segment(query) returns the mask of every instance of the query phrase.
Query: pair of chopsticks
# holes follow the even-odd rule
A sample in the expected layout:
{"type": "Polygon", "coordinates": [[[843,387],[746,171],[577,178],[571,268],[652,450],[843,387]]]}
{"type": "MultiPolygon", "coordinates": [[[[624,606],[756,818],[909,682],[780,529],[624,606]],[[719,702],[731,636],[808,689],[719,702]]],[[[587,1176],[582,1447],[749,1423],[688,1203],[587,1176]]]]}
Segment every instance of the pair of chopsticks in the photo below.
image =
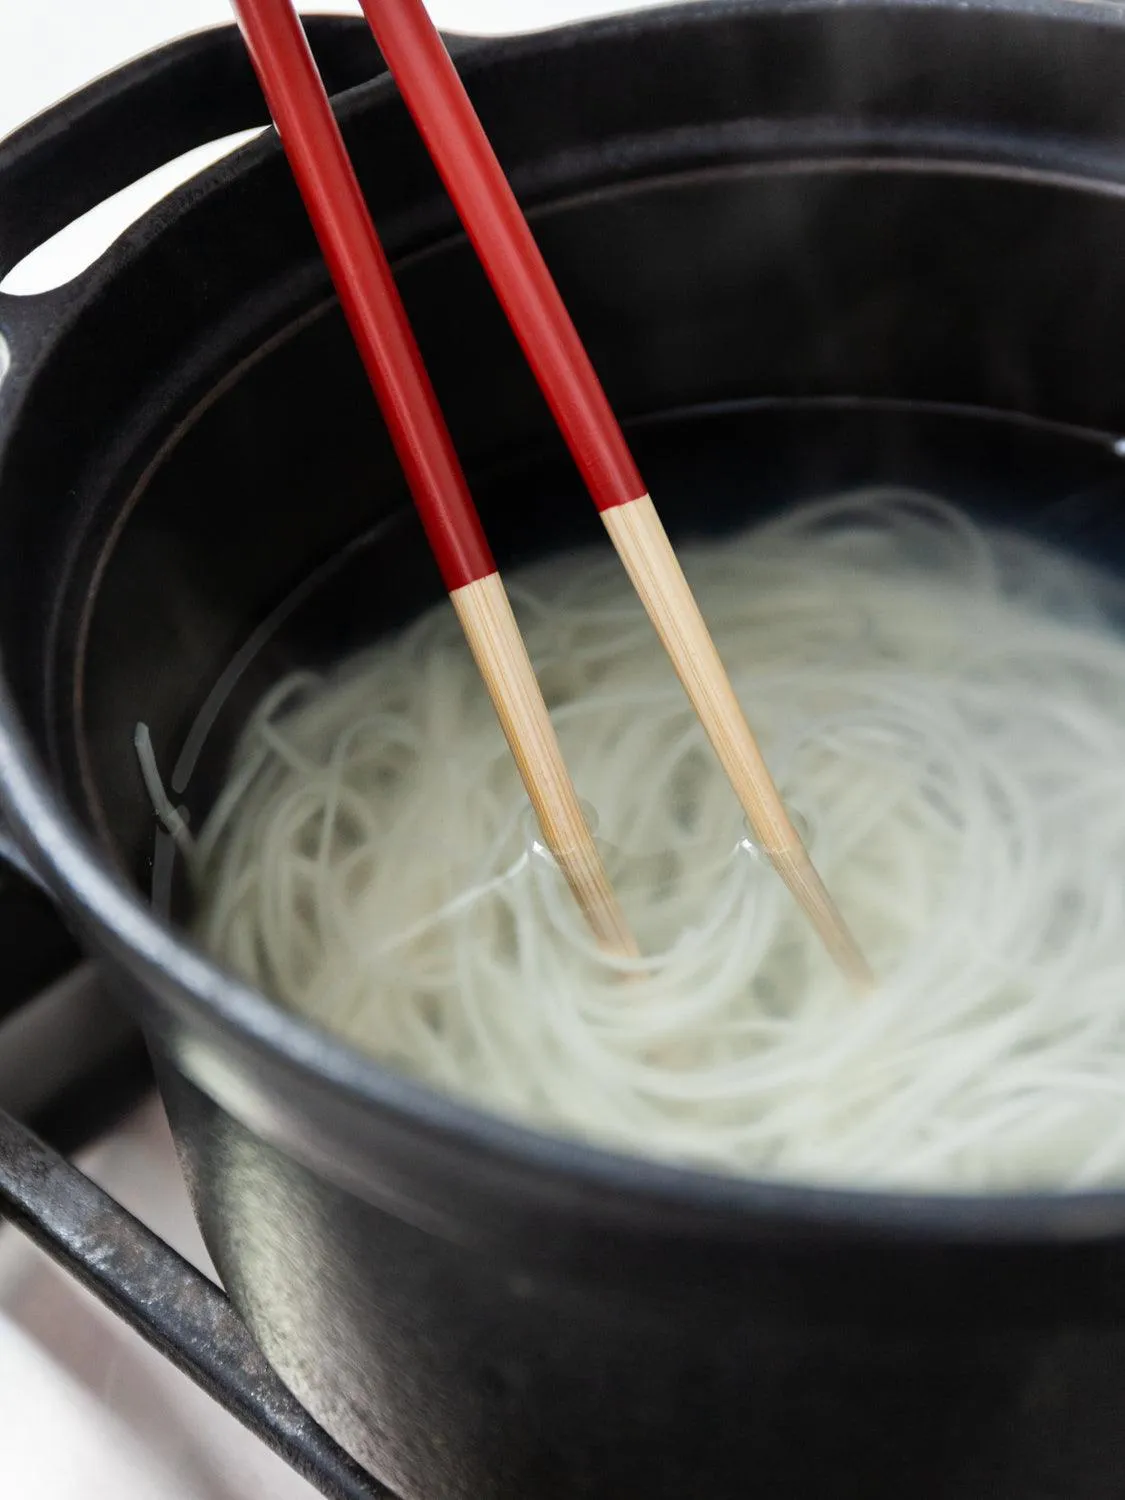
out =
{"type": "MultiPolygon", "coordinates": [[[[361,0],[368,23],[560,428],[616,548],[747,816],[756,840],[812,923],[833,959],[856,986],[870,987],[872,973],[807,854],[772,779],[607,398],[442,41],[420,0],[361,0]]],[[[447,588],[506,735],[544,836],[595,935],[607,950],[635,957],[636,948],[571,782],[541,692],[390,271],[291,0],[231,0],[252,60],[447,588]]]]}

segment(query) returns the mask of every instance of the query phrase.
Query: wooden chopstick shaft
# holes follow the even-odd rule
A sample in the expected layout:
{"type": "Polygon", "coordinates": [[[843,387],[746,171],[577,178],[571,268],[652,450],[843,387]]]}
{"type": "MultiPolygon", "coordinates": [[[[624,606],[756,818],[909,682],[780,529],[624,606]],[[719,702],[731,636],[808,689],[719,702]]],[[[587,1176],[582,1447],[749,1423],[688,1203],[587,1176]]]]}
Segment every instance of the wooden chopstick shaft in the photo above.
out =
{"type": "Polygon", "coordinates": [[[370,217],[312,54],[291,0],[231,0],[247,47],[431,546],[515,758],[547,844],[599,940],[610,951],[632,957],[637,952],[565,766],[547,710],[385,254],[370,217]]]}
{"type": "Polygon", "coordinates": [[[534,808],[545,839],[597,939],[608,951],[638,957],[638,950],[606,872],[563,759],[558,740],[501,578],[496,573],[453,591],[450,596],[479,669],[492,698],[504,732],[534,808]]]}
{"type": "Polygon", "coordinates": [[[815,869],[771,777],[674,550],[649,496],[602,511],[603,521],[749,821],[756,840],[814,926],[830,955],[856,988],[868,990],[874,982],[872,971],[815,869]]]}

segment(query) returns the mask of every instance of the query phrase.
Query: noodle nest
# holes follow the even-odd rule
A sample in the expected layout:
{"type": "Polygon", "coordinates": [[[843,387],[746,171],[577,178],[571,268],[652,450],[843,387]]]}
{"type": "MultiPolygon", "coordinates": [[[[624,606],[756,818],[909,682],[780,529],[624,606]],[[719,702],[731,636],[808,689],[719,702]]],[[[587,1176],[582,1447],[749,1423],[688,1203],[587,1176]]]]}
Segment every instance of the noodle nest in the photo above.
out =
{"type": "Polygon", "coordinates": [[[515,767],[448,603],[323,678],[302,672],[278,684],[251,716],[223,791],[188,853],[204,945],[263,991],[395,1069],[519,1120],[612,1147],[720,1171],[855,1186],[961,1191],[1091,1187],[1125,1183],[1125,660],[1119,587],[1085,565],[1018,535],[983,530],[951,506],[925,495],[880,489],[807,504],[733,538],[683,547],[680,556],[774,776],[806,832],[812,857],[879,976],[878,990],[859,1001],[834,971],[784,889],[748,837],[736,802],[616,558],[598,551],[559,558],[506,580],[575,782],[594,813],[608,866],[645,955],[639,963],[606,960],[595,948],[552,861],[538,842],[515,767]]]}

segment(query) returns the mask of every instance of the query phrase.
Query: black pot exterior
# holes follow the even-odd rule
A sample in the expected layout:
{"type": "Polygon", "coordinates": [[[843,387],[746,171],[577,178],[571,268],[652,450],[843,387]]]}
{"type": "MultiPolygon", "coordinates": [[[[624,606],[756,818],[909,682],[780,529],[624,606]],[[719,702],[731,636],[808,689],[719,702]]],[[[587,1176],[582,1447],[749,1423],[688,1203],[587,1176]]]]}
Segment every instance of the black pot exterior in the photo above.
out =
{"type": "MultiPolygon", "coordinates": [[[[291,607],[248,667],[182,795],[203,805],[240,712],[280,669],[332,656],[411,614],[440,591],[280,153],[263,139],[171,198],[74,286],[38,299],[0,298],[12,368],[0,382],[0,551],[12,558],[0,596],[0,793],[17,834],[147,1030],[202,1227],[225,1283],[274,1364],[324,1426],[411,1500],[561,1500],[743,1495],[1093,1497],[1125,1495],[1125,1199],[1118,1195],[967,1201],[819,1192],[710,1178],[549,1140],[484,1117],[384,1073],[218,971],[144,903],[153,821],[130,753],[134,723],[149,722],[160,763],[171,767],[212,684],[247,638],[288,596],[291,607]],[[291,591],[319,568],[327,585],[302,603],[291,591]]],[[[1116,436],[1125,430],[1125,16],[1102,6],[905,5],[704,5],[464,50],[465,76],[675,533],[716,529],[760,504],[878,475],[965,488],[973,500],[1124,566],[1116,436]]],[[[502,564],[596,534],[596,520],[401,107],[358,28],[338,21],[315,29],[350,144],[502,564]],[[541,502],[530,522],[516,503],[532,477],[541,502]]],[[[82,170],[131,129],[118,174],[263,117],[235,37],[220,31],[133,66],[0,149],[0,270],[113,185],[82,170]]]]}

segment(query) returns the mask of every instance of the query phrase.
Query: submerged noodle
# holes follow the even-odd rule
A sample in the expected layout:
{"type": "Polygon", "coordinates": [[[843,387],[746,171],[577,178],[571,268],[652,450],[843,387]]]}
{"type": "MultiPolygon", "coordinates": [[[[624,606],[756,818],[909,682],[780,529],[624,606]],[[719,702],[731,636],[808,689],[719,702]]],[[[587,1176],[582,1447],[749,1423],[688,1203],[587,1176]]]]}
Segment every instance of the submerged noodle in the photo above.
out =
{"type": "Polygon", "coordinates": [[[1119,586],[1080,563],[1016,535],[983,530],[943,502],[910,492],[870,491],[805,505],[732,539],[684,547],[680,555],[771,768],[807,834],[813,858],[881,980],[875,993],[858,1001],[833,970],[787,894],[746,836],[739,809],[616,558],[599,552],[561,558],[509,578],[510,591],[579,792],[595,812],[608,864],[645,955],[639,963],[598,954],[533,827],[513,764],[448,604],[323,679],[301,673],[276,686],[247,725],[225,789],[188,852],[206,947],[266,992],[400,1071],[531,1123],[626,1150],[732,1172],[860,1186],[973,1191],[1125,1184],[1125,641],[1118,632],[1119,586]]]}

